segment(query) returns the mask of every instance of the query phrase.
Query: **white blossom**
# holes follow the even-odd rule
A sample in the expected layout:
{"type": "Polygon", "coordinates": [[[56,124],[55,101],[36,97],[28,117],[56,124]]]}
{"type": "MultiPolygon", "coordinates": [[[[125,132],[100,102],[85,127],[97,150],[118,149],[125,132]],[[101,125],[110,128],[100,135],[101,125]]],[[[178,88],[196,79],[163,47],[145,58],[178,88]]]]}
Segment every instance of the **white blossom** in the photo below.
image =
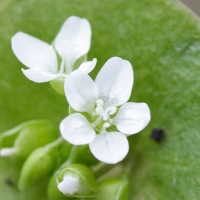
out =
{"type": "Polygon", "coordinates": [[[70,115],[61,122],[60,127],[61,134],[64,139],[73,144],[78,145],[89,144],[90,150],[97,159],[106,163],[116,163],[122,160],[128,152],[129,148],[127,137],[127,135],[135,134],[137,133],[146,127],[150,120],[150,110],[146,103],[132,103],[130,102],[126,103],[130,97],[133,84],[133,70],[130,62],[117,57],[113,57],[107,61],[96,77],[95,82],[86,74],[80,72],[74,77],[71,76],[65,79],[65,94],[70,106],[77,112],[70,115]],[[110,128],[115,126],[119,131],[109,131],[110,128]]]}
{"type": "MultiPolygon", "coordinates": [[[[90,48],[91,36],[91,28],[89,23],[87,19],[81,18],[74,16],[70,16],[64,23],[57,35],[54,41],[51,45],[43,41],[25,33],[21,32],[16,33],[12,38],[12,49],[17,58],[26,66],[30,69],[22,69],[22,71],[27,78],[35,82],[41,83],[42,82],[47,82],[56,79],[63,79],[67,75],[71,74],[75,70],[74,67],[75,62],[82,57],[86,56],[90,48]]],[[[94,69],[96,63],[96,59],[92,60],[94,61],[86,62],[77,69],[88,73],[94,69]]]]}

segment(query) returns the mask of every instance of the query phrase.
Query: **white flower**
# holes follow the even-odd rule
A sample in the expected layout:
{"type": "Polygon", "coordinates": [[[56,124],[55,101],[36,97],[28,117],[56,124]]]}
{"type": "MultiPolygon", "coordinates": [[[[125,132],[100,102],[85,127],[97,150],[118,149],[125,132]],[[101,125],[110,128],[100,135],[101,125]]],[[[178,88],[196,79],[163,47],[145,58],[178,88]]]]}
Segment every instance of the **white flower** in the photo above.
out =
{"type": "Polygon", "coordinates": [[[65,91],[66,97],[71,107],[78,112],[83,112],[83,114],[79,113],[75,113],[70,115],[63,120],[60,125],[60,130],[63,138],[73,144],[78,145],[89,144],[90,150],[97,159],[106,163],[116,163],[122,160],[128,152],[129,148],[128,141],[126,135],[129,135],[137,133],[147,126],[150,120],[150,111],[146,103],[126,103],[130,97],[133,84],[133,70],[130,62],[117,57],[113,57],[107,61],[96,77],[95,82],[87,75],[79,72],[76,77],[68,77],[65,81],[65,91]],[[107,131],[106,128],[116,126],[119,131],[107,131]]]}
{"type": "MultiPolygon", "coordinates": [[[[45,82],[50,81],[54,79],[61,78],[66,75],[71,73],[74,69],[73,68],[76,61],[88,53],[90,47],[91,37],[91,28],[89,23],[87,19],[81,18],[74,16],[70,16],[65,22],[58,33],[53,43],[53,46],[47,43],[25,33],[21,32],[16,33],[12,38],[12,49],[17,58],[26,66],[31,69],[22,69],[22,71],[27,78],[35,82],[45,82]]],[[[95,59],[90,62],[85,62],[83,66],[78,70],[82,70],[88,73],[93,69],[96,63],[95,59]]]]}

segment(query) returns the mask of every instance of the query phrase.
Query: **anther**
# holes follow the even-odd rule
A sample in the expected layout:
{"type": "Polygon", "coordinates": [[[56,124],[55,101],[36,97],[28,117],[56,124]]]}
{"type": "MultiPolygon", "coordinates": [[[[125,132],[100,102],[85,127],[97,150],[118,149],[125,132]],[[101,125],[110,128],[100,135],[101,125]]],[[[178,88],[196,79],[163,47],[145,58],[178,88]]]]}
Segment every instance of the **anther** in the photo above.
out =
{"type": "Polygon", "coordinates": [[[104,106],[103,105],[104,103],[102,99],[98,99],[96,102],[98,107],[98,105],[104,106]]]}
{"type": "Polygon", "coordinates": [[[107,128],[110,127],[110,124],[107,122],[103,124],[103,127],[107,128]]]}
{"type": "Polygon", "coordinates": [[[111,111],[108,113],[111,115],[115,114],[117,111],[118,110],[117,107],[113,107],[111,111]]]}
{"type": "Polygon", "coordinates": [[[101,114],[103,110],[101,106],[100,108],[99,105],[95,110],[98,115],[100,115],[101,114]]]}

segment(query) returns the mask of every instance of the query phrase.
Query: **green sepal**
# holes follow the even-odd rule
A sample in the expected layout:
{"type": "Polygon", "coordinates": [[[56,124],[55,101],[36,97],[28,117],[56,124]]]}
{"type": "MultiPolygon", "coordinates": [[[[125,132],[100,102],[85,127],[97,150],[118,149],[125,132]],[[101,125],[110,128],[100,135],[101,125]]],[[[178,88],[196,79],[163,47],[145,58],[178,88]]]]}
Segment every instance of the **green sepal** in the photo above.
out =
{"type": "Polygon", "coordinates": [[[75,111],[69,104],[69,115],[76,113],[80,113],[76,111],[75,111]]]}
{"type": "Polygon", "coordinates": [[[64,84],[65,78],[63,77],[61,78],[55,79],[50,81],[50,84],[54,90],[58,93],[62,95],[65,95],[64,88],[64,84]]]}
{"type": "MultiPolygon", "coordinates": [[[[84,116],[85,116],[88,121],[91,122],[92,120],[90,116],[87,112],[82,112],[80,113],[84,116]]],[[[81,112],[76,111],[69,105],[69,110],[68,108],[69,114],[70,115],[75,113],[79,113],[81,112]]]]}
{"type": "Polygon", "coordinates": [[[119,132],[119,131],[115,125],[113,125],[107,128],[108,133],[109,132],[119,132]]]}
{"type": "Polygon", "coordinates": [[[20,190],[21,190],[27,187],[35,184],[45,178],[50,176],[58,165],[59,165],[67,159],[70,153],[70,151],[72,147],[72,145],[68,143],[61,138],[59,138],[59,139],[43,147],[38,148],[32,152],[25,162],[22,168],[19,180],[18,186],[20,190]]]}
{"type": "Polygon", "coordinates": [[[1,149],[6,148],[11,148],[15,149],[14,153],[12,155],[17,158],[23,160],[24,160],[28,157],[31,152],[37,148],[45,145],[53,141],[58,138],[59,134],[59,133],[50,121],[44,120],[32,120],[34,121],[29,121],[22,124],[17,127],[14,128],[1,134],[0,141],[0,145],[1,149]]]}
{"type": "Polygon", "coordinates": [[[94,174],[91,169],[84,165],[80,164],[74,164],[64,169],[56,176],[57,180],[59,183],[63,181],[63,179],[65,176],[69,176],[77,178],[79,182],[80,186],[78,189],[79,190],[72,195],[66,194],[65,194],[66,196],[71,197],[89,197],[96,196],[97,189],[97,185],[94,174]]]}
{"type": "MultiPolygon", "coordinates": [[[[50,81],[50,84],[54,90],[58,93],[62,95],[65,95],[64,88],[64,84],[65,78],[66,77],[62,76],[61,77],[50,81]]],[[[79,67],[83,62],[87,61],[87,54],[84,55],[77,60],[76,61],[73,67],[73,71],[79,68],[79,67]]],[[[59,59],[59,56],[58,57],[59,59]]],[[[61,60],[60,61],[61,63],[61,60]]]]}

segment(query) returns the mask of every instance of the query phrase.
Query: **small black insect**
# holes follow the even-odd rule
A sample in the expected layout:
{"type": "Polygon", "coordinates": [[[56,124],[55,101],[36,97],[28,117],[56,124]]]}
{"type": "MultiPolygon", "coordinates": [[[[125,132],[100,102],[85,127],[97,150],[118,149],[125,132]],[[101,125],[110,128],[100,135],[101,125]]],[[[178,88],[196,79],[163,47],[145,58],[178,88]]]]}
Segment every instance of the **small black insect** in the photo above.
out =
{"type": "Polygon", "coordinates": [[[157,142],[161,142],[165,137],[165,131],[161,128],[156,128],[154,129],[153,129],[151,134],[150,137],[152,139],[156,141],[157,142]]]}
{"type": "Polygon", "coordinates": [[[12,186],[14,186],[14,184],[13,180],[9,179],[5,179],[7,180],[5,181],[7,185],[12,186]]]}

